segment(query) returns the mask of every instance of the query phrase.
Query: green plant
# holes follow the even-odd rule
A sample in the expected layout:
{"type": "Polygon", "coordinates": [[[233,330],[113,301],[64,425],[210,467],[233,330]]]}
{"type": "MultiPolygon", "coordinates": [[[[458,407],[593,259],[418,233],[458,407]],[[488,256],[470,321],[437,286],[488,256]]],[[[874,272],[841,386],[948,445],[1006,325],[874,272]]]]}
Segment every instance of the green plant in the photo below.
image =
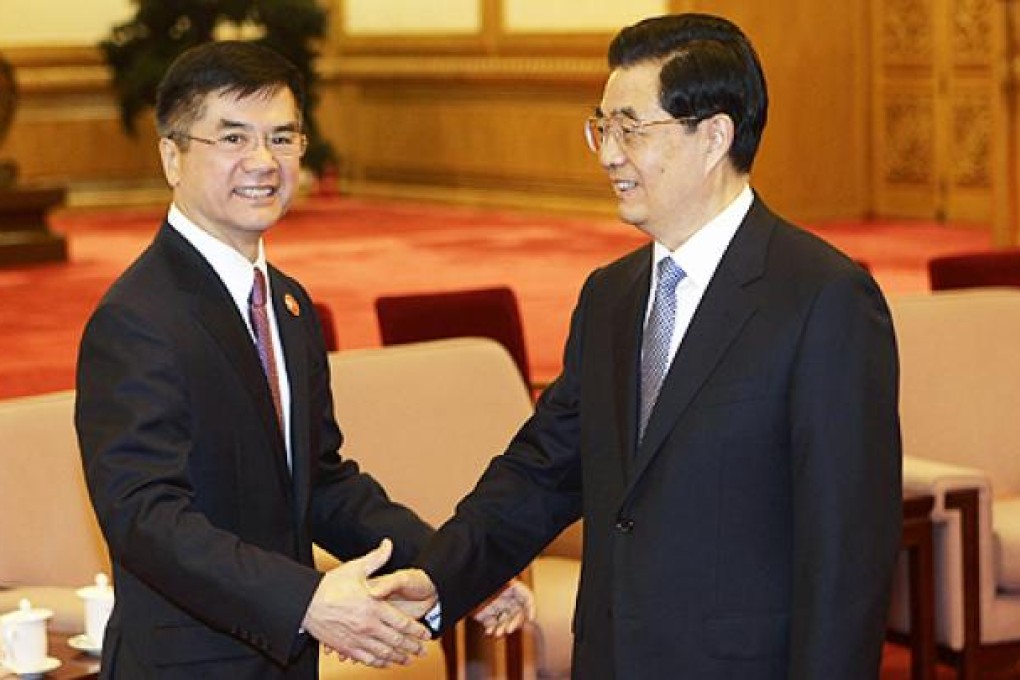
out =
{"type": "Polygon", "coordinates": [[[138,8],[134,18],[113,28],[110,36],[99,45],[113,73],[113,84],[119,98],[122,123],[129,134],[135,133],[138,114],[154,105],[158,84],[172,61],[187,48],[215,39],[217,31],[226,23],[253,35],[254,40],[276,50],[290,59],[305,77],[308,93],[304,114],[309,141],[308,150],[303,160],[304,164],[319,175],[328,164],[336,162],[335,152],[327,141],[322,138],[312,112],[318,99],[317,76],[313,68],[316,41],[326,35],[327,13],[313,0],[136,0],[138,8]]]}

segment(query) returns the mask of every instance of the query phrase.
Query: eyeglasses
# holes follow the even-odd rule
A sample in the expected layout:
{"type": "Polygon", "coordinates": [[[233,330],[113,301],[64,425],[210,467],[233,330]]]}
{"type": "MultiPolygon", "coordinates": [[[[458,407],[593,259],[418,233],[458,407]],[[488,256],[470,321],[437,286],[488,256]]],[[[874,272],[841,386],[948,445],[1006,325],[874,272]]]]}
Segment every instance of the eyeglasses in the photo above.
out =
{"type": "Polygon", "coordinates": [[[599,152],[609,134],[623,147],[627,149],[634,148],[643,137],[645,128],[656,126],[677,124],[688,125],[699,123],[702,118],[692,117],[685,117],[660,120],[640,121],[617,116],[611,117],[593,116],[586,119],[585,124],[585,139],[590,150],[595,153],[599,152]]]}
{"type": "Polygon", "coordinates": [[[211,146],[224,155],[240,157],[253,153],[258,147],[260,136],[263,140],[266,147],[274,157],[283,158],[301,157],[305,153],[308,143],[307,136],[301,132],[285,130],[260,134],[244,131],[229,131],[214,139],[209,139],[195,136],[181,132],[172,132],[168,137],[174,140],[186,140],[198,142],[211,146]]]}

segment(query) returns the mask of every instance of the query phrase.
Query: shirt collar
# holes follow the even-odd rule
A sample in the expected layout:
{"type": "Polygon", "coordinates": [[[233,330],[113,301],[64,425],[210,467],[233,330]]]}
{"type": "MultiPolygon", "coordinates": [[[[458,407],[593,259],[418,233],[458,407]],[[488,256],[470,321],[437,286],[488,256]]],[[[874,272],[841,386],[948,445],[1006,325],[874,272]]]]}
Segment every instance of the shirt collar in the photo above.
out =
{"type": "Polygon", "coordinates": [[[259,268],[266,277],[268,290],[269,282],[263,240],[259,240],[256,262],[251,262],[232,247],[217,239],[190,220],[176,205],[171,204],[166,221],[197,250],[210,265],[224,283],[239,309],[247,309],[249,297],[252,289],[254,273],[253,267],[259,268]]]}
{"type": "Polygon", "coordinates": [[[671,256],[686,274],[684,281],[696,284],[703,289],[707,286],[731,241],[751,207],[754,196],[749,186],[745,184],[744,188],[730,204],[689,238],[676,251],[671,251],[659,242],[654,242],[652,257],[653,280],[656,275],[656,264],[664,257],[671,256]]]}

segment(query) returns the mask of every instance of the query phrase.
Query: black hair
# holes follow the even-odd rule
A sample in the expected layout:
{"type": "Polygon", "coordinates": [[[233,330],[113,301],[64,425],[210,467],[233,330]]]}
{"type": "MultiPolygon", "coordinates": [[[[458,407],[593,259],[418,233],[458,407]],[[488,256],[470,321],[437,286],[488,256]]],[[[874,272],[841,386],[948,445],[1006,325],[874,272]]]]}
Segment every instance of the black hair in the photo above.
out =
{"type": "Polygon", "coordinates": [[[300,71],[282,55],[266,47],[250,41],[217,41],[202,44],[188,49],[175,59],[159,85],[155,109],[158,132],[162,136],[169,136],[174,132],[188,126],[202,115],[202,108],[206,95],[215,92],[233,95],[240,99],[258,94],[271,95],[283,88],[289,89],[293,95],[300,115],[305,103],[305,85],[300,71]]]}
{"type": "Polygon", "coordinates": [[[700,120],[722,112],[734,122],[734,140],[728,155],[737,171],[750,172],[767,119],[768,97],[764,74],[757,54],[745,34],[733,23],[721,17],[705,14],[687,13],[649,18],[619,31],[609,47],[608,60],[610,69],[624,68],[649,61],[661,61],[659,104],[674,118],[689,117],[700,120]]]}

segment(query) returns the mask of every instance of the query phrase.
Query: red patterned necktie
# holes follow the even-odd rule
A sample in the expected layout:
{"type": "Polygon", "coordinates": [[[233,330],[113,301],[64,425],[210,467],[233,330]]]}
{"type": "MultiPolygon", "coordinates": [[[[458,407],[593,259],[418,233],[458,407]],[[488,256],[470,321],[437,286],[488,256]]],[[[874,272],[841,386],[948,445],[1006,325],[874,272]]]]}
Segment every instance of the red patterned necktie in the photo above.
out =
{"type": "Polygon", "coordinates": [[[254,281],[249,301],[249,310],[250,320],[254,331],[257,350],[268,382],[281,431],[284,432],[284,426],[280,392],[280,386],[271,329],[268,316],[266,302],[267,294],[265,277],[259,268],[254,268],[254,281]]]}

